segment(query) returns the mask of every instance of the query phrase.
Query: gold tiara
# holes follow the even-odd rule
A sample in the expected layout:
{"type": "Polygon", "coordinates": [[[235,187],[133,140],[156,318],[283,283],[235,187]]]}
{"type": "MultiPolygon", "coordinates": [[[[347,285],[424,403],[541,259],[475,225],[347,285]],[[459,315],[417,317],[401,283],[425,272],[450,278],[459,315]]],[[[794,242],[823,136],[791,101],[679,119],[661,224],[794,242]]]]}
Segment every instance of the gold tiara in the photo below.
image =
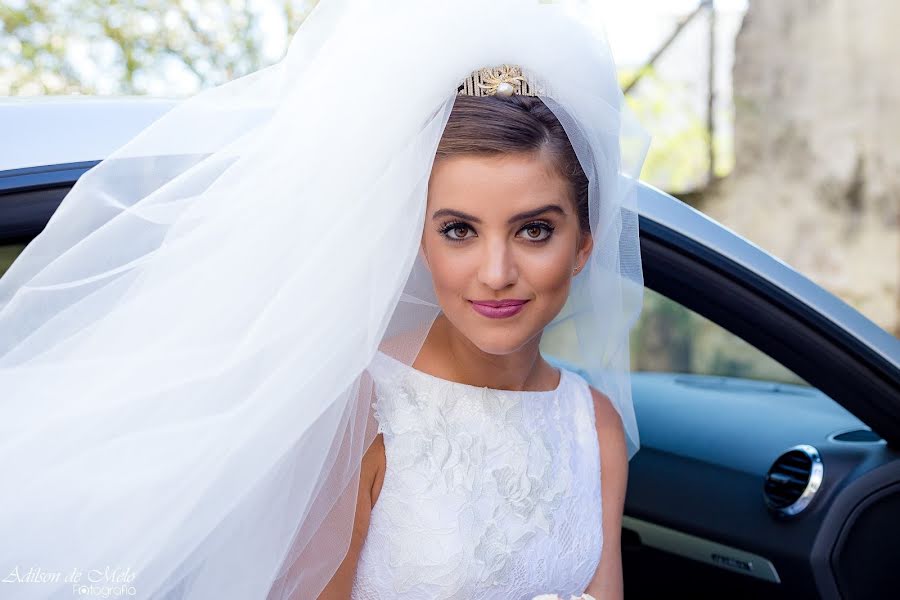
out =
{"type": "Polygon", "coordinates": [[[492,95],[508,97],[514,94],[536,96],[540,94],[538,87],[525,76],[520,66],[504,64],[499,66],[481,68],[473,72],[458,85],[457,95],[483,96],[492,95]]]}

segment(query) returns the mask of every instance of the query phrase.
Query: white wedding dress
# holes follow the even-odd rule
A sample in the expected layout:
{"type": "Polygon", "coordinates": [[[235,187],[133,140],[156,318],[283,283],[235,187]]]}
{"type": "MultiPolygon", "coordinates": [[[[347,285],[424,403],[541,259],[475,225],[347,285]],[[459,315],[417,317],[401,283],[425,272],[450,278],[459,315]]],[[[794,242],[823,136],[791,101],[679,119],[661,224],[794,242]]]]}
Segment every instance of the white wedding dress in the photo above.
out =
{"type": "Polygon", "coordinates": [[[381,492],[371,514],[368,534],[360,555],[351,598],[355,600],[454,599],[528,600],[541,593],[557,593],[566,598],[583,593],[599,562],[602,544],[599,450],[591,395],[587,382],[578,373],[562,368],[558,388],[550,391],[508,391],[457,383],[424,373],[379,351],[368,369],[376,385],[375,415],[384,438],[387,465],[381,492]]]}

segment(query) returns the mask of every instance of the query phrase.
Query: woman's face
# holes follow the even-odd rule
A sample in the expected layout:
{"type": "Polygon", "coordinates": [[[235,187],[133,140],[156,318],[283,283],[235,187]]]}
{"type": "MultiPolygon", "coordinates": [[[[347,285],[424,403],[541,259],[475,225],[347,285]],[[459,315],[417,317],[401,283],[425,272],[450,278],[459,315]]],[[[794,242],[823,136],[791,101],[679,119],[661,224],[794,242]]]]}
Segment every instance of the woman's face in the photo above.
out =
{"type": "Polygon", "coordinates": [[[432,276],[438,301],[444,314],[457,331],[484,352],[497,355],[514,352],[539,335],[566,303],[574,268],[582,268],[590,253],[593,242],[588,234],[579,235],[578,217],[565,179],[554,172],[548,160],[536,154],[517,153],[493,156],[466,155],[436,160],[430,177],[425,227],[422,240],[422,252],[432,276]],[[487,316],[478,301],[525,301],[512,316],[487,316]]]}

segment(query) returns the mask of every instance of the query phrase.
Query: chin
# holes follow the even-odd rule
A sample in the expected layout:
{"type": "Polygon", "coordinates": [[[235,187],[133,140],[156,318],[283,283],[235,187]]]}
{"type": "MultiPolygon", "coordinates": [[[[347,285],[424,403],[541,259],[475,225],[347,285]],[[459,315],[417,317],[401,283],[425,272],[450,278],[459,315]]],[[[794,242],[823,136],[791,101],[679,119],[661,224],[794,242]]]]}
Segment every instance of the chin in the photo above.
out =
{"type": "Polygon", "coordinates": [[[513,353],[521,349],[532,336],[530,332],[521,331],[520,327],[497,326],[490,329],[482,326],[475,325],[470,332],[463,332],[471,343],[484,353],[501,356],[513,353]]]}
{"type": "Polygon", "coordinates": [[[484,341],[478,340],[473,340],[469,339],[484,353],[497,356],[507,355],[518,350],[521,345],[511,345],[509,339],[501,340],[488,340],[484,341]]]}

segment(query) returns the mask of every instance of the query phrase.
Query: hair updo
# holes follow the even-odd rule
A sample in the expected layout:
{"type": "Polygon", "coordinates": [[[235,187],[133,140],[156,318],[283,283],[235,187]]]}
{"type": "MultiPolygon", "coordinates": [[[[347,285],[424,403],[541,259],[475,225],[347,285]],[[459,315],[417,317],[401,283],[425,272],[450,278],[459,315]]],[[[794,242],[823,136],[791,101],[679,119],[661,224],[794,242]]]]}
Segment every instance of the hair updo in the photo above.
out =
{"type": "Polygon", "coordinates": [[[462,155],[491,155],[513,153],[541,154],[550,160],[555,171],[569,182],[570,196],[576,209],[580,228],[583,233],[590,233],[588,198],[588,181],[565,130],[553,112],[537,96],[515,95],[507,97],[458,95],[456,99],[436,152],[435,160],[462,155]]]}

